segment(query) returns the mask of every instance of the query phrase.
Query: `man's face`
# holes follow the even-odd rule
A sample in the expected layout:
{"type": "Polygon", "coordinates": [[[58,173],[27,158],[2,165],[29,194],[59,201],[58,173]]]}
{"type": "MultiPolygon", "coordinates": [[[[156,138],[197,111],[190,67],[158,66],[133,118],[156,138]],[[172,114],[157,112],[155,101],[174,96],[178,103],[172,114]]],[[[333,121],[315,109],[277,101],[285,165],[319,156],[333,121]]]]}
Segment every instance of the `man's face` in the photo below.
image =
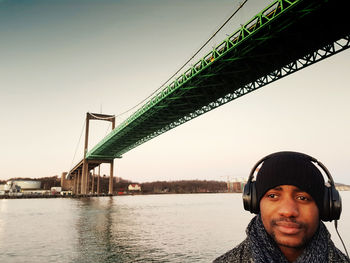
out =
{"type": "Polygon", "coordinates": [[[319,224],[319,213],[318,208],[315,202],[309,194],[292,185],[281,185],[267,191],[265,195],[261,198],[260,205],[260,209],[262,221],[265,228],[268,233],[275,240],[279,247],[292,248],[298,249],[303,248],[306,242],[313,236],[317,229],[319,224]]]}

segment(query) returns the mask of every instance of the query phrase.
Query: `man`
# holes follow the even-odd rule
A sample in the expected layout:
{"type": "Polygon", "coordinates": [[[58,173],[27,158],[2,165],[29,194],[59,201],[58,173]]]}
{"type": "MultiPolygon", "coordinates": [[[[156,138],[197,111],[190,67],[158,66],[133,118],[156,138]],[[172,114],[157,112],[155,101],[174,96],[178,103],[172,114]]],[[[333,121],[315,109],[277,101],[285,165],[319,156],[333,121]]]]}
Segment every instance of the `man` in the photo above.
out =
{"type": "Polygon", "coordinates": [[[331,221],[339,218],[341,211],[341,200],[327,169],[315,159],[305,154],[294,152],[279,152],[265,157],[255,165],[248,180],[243,196],[245,209],[258,214],[251,221],[246,229],[247,237],[243,242],[214,261],[215,263],[232,262],[281,263],[295,262],[299,263],[350,262],[349,258],[334,246],[329,233],[324,224],[321,220],[331,221]],[[317,163],[325,172],[331,181],[332,187],[326,187],[320,170],[312,163],[317,163]],[[256,177],[256,181],[252,181],[256,168],[263,163],[256,177]],[[335,195],[329,199],[328,195],[335,195]]]}

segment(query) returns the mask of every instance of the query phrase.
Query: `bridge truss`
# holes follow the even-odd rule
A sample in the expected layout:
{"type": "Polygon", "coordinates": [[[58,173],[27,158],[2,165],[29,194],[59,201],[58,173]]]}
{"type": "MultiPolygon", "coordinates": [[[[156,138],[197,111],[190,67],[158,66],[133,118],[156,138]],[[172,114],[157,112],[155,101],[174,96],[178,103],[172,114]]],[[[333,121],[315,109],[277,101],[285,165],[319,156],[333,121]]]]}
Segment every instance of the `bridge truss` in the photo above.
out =
{"type": "Polygon", "coordinates": [[[224,104],[306,67],[349,48],[350,31],[347,23],[344,9],[345,1],[323,0],[277,0],[263,10],[231,35],[152,98],[87,153],[86,159],[112,159],[120,157],[126,152],[163,133],[224,104]]]}

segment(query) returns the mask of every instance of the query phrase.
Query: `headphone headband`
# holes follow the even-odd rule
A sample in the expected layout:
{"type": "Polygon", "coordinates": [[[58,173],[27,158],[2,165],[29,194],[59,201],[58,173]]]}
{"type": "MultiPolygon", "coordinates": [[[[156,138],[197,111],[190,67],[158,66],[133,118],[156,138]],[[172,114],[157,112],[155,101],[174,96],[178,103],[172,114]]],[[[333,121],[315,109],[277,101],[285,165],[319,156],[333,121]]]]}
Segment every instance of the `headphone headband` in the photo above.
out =
{"type": "Polygon", "coordinates": [[[248,181],[252,181],[256,170],[263,162],[270,158],[275,156],[276,155],[287,153],[291,153],[296,154],[304,158],[309,160],[311,162],[315,163],[320,167],[321,167],[324,172],[326,175],[330,184],[331,185],[335,186],[334,180],[333,179],[328,169],[319,161],[315,158],[311,156],[304,153],[288,151],[283,151],[279,152],[276,152],[268,155],[259,160],[254,166],[251,171],[249,176],[248,181]]]}

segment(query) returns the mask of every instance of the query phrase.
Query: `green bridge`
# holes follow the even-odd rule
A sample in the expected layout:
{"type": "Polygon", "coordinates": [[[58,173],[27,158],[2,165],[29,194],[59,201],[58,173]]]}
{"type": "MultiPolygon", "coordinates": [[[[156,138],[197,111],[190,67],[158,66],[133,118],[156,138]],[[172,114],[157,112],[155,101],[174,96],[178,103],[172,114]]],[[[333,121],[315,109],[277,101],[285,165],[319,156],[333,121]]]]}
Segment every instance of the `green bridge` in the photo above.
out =
{"type": "MultiPolygon", "coordinates": [[[[111,163],[111,181],[113,177],[113,159],[121,157],[125,153],[151,139],[196,117],[257,89],[346,49],[350,47],[350,27],[347,18],[348,14],[347,5],[348,1],[342,0],[276,0],[245,24],[235,31],[195,64],[182,72],[168,85],[156,94],[121,124],[113,129],[105,138],[89,151],[85,148],[84,158],[69,172],[69,176],[75,179],[75,193],[88,194],[87,175],[89,171],[102,163],[111,163]]],[[[110,120],[107,116],[99,116],[110,120]]],[[[114,192],[110,185],[110,193],[114,192]]],[[[93,119],[98,116],[89,117],[93,119]]]]}

